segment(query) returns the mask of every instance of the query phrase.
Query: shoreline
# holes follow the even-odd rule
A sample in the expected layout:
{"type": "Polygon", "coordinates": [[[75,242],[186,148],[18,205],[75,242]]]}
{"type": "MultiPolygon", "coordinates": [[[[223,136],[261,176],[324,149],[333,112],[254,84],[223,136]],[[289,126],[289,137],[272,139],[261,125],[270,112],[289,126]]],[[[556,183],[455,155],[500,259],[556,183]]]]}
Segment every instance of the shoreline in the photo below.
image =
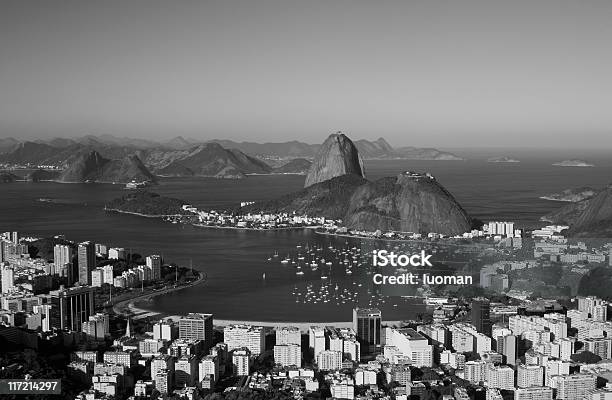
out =
{"type": "Polygon", "coordinates": [[[130,298],[121,300],[112,305],[113,312],[118,315],[137,317],[143,318],[147,316],[152,316],[157,314],[161,315],[162,313],[141,306],[137,306],[136,303],[145,299],[152,300],[158,296],[170,293],[201,284],[206,282],[207,276],[203,271],[198,271],[198,277],[196,280],[185,285],[168,287],[161,290],[143,294],[140,294],[130,298]]]}
{"type": "Polygon", "coordinates": [[[121,214],[125,214],[139,216],[147,218],[154,218],[175,217],[181,217],[190,216],[187,214],[146,214],[130,211],[125,211],[125,210],[106,208],[105,206],[104,211],[120,213],[121,214]]]}

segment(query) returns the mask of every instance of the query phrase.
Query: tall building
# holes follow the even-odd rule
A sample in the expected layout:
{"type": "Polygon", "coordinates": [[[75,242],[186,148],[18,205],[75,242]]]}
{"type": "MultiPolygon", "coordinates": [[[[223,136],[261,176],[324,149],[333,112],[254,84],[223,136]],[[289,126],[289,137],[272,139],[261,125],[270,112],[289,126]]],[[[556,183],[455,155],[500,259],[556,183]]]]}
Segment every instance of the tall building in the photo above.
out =
{"type": "Polygon", "coordinates": [[[584,350],[591,352],[600,357],[604,360],[612,359],[612,338],[602,338],[591,338],[583,339],[582,341],[584,345],[584,350]]]}
{"type": "Polygon", "coordinates": [[[495,366],[489,363],[486,372],[487,384],[489,387],[506,390],[514,390],[515,384],[515,378],[514,371],[511,367],[507,366],[495,366]]]}
{"type": "Polygon", "coordinates": [[[399,329],[389,327],[385,329],[385,347],[390,346],[394,347],[403,355],[411,359],[414,366],[419,367],[431,367],[433,364],[433,348],[425,337],[411,328],[399,329]]]}
{"type": "Polygon", "coordinates": [[[185,316],[181,317],[179,321],[179,338],[191,340],[202,340],[204,343],[207,351],[212,346],[213,340],[213,314],[194,313],[190,313],[185,316]]]}
{"type": "Polygon", "coordinates": [[[574,374],[572,375],[556,375],[550,377],[550,386],[554,389],[556,389],[556,398],[559,399],[569,400],[582,399],[587,393],[587,392],[596,388],[596,376],[589,374],[574,374]]]}
{"type": "Polygon", "coordinates": [[[471,317],[472,323],[476,328],[478,332],[486,335],[491,336],[492,332],[492,326],[490,316],[490,303],[488,299],[482,298],[477,298],[472,301],[471,306],[471,317]]]}
{"type": "Polygon", "coordinates": [[[607,312],[608,302],[599,298],[591,296],[587,297],[578,297],[578,310],[581,311],[586,312],[588,317],[596,321],[607,321],[607,312]]]}
{"type": "Polygon", "coordinates": [[[65,289],[63,287],[58,290],[50,292],[48,297],[52,307],[51,320],[50,326],[59,329],[66,329],[74,331],[81,331],[83,322],[88,321],[90,316],[94,314],[94,291],[93,287],[84,286],[65,289]]]}
{"type": "Polygon", "coordinates": [[[301,345],[301,333],[298,327],[277,327],[275,332],[276,340],[276,345],[281,345],[290,344],[301,345]]]}
{"type": "Polygon", "coordinates": [[[317,356],[321,351],[326,350],[326,343],[325,330],[323,327],[315,326],[311,326],[309,329],[309,346],[313,353],[314,360],[317,356]]]}
{"type": "MultiPolygon", "coordinates": [[[[172,387],[172,380],[174,375],[175,367],[175,357],[165,354],[161,354],[154,357],[151,362],[151,376],[154,380],[159,371],[166,371],[164,380],[170,378],[170,387],[172,387]]],[[[156,386],[157,388],[157,381],[156,386]]]]}
{"type": "Polygon", "coordinates": [[[215,356],[209,355],[202,358],[199,364],[198,381],[201,381],[208,377],[212,375],[212,381],[216,382],[219,377],[219,359],[215,356]]]}
{"type": "MultiPolygon", "coordinates": [[[[66,265],[68,269],[72,269],[73,255],[72,247],[67,245],[58,245],[60,244],[54,246],[54,273],[59,274],[66,265]]],[[[68,282],[71,284],[72,282],[68,282]]]]}
{"type": "Polygon", "coordinates": [[[177,360],[175,364],[175,371],[174,380],[177,387],[191,386],[195,385],[198,378],[198,364],[196,356],[192,355],[184,355],[177,360]]]}
{"type": "Polygon", "coordinates": [[[274,345],[274,359],[275,363],[284,367],[292,366],[301,367],[301,349],[300,345],[292,344],[283,344],[279,345],[274,345]]]}
{"type": "Polygon", "coordinates": [[[1,278],[2,293],[8,293],[13,290],[15,277],[14,270],[13,266],[6,265],[0,267],[1,271],[0,280],[1,278]]]}
{"type": "Polygon", "coordinates": [[[517,353],[517,337],[513,335],[506,335],[504,336],[497,336],[496,341],[496,351],[504,356],[506,364],[512,365],[516,365],[517,353]]]}
{"type": "Polygon", "coordinates": [[[108,334],[109,336],[109,315],[101,313],[97,313],[97,314],[90,316],[88,320],[82,323],[82,332],[86,334],[88,338],[92,340],[103,341],[108,334]]]}
{"type": "Polygon", "coordinates": [[[244,348],[248,348],[252,356],[257,356],[265,350],[265,335],[264,328],[259,326],[243,325],[229,325],[224,328],[224,341],[227,345],[230,351],[235,349],[244,348]]]}
{"type": "Polygon", "coordinates": [[[161,269],[162,261],[161,256],[157,255],[151,255],[147,257],[146,258],[146,266],[151,269],[152,273],[151,279],[153,280],[157,280],[161,279],[161,269]]]}
{"type": "Polygon", "coordinates": [[[540,387],[544,385],[544,367],[539,365],[526,365],[522,364],[518,366],[517,373],[517,386],[520,388],[526,388],[534,386],[540,387]]]}
{"type": "Polygon", "coordinates": [[[316,358],[317,365],[320,370],[327,371],[340,369],[342,366],[342,352],[338,351],[330,350],[324,350],[319,353],[316,358]]]}
{"type": "Polygon", "coordinates": [[[152,373],[152,378],[155,383],[155,388],[162,394],[167,394],[172,391],[173,383],[173,373],[165,369],[160,369],[153,375],[152,373]]]}
{"type": "Polygon", "coordinates": [[[177,338],[178,338],[178,328],[175,323],[171,320],[163,321],[165,320],[161,320],[155,324],[154,323],[153,330],[153,338],[157,340],[162,339],[170,342],[177,338]]]}
{"type": "Polygon", "coordinates": [[[353,329],[356,333],[358,338],[362,343],[362,347],[365,352],[372,352],[381,346],[381,320],[382,318],[380,310],[375,308],[355,308],[353,311],[353,329]]]}
{"type": "Polygon", "coordinates": [[[232,353],[232,359],[233,371],[234,375],[241,376],[248,376],[250,371],[250,352],[248,348],[242,348],[240,349],[235,349],[232,353]]]}
{"type": "Polygon", "coordinates": [[[93,242],[85,242],[79,243],[77,255],[78,255],[78,282],[82,285],[91,285],[91,280],[90,271],[94,268],[96,263],[95,252],[95,246],[93,242]]]}

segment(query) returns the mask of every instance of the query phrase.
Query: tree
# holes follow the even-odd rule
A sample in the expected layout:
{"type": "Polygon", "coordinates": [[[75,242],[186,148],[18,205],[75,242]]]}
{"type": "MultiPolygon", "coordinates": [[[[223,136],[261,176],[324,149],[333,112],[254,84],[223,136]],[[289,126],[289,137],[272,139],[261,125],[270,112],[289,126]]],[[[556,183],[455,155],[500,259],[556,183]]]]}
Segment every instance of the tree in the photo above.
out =
{"type": "Polygon", "coordinates": [[[571,355],[571,357],[572,361],[577,362],[589,364],[592,364],[597,363],[603,359],[599,356],[589,351],[584,351],[582,352],[571,355]]]}

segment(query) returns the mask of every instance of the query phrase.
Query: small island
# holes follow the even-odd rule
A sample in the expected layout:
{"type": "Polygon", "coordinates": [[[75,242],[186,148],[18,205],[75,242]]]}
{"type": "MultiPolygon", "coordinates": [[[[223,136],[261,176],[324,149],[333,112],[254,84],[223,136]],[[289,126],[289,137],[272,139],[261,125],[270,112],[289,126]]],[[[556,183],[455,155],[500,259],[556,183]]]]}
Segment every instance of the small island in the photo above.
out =
{"type": "Polygon", "coordinates": [[[182,206],[189,203],[179,199],[161,196],[159,194],[143,190],[138,190],[125,195],[120,198],[112,200],[105,205],[105,210],[115,212],[131,214],[148,217],[158,217],[181,216],[192,215],[182,206]]]}
{"type": "Polygon", "coordinates": [[[571,159],[569,160],[565,160],[551,164],[554,166],[565,167],[594,167],[595,165],[583,160],[575,159],[571,159]]]}
{"type": "Polygon", "coordinates": [[[538,197],[541,199],[553,201],[570,202],[575,203],[592,197],[599,191],[595,189],[590,187],[579,187],[581,188],[570,189],[566,189],[559,193],[555,193],[538,197]]]}
{"type": "Polygon", "coordinates": [[[501,156],[499,157],[493,157],[488,159],[487,162],[494,163],[520,163],[520,160],[515,159],[507,156],[501,156]]]}

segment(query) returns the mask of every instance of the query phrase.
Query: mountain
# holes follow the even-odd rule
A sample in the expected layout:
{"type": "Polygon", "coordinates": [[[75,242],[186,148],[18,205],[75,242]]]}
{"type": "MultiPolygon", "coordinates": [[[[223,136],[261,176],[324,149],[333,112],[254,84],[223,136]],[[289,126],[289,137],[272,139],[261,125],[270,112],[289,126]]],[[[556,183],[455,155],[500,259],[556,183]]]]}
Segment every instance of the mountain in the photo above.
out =
{"type": "Polygon", "coordinates": [[[311,166],[306,177],[305,183],[305,187],[339,176],[350,174],[354,174],[365,178],[363,163],[359,155],[358,149],[348,137],[339,132],[329,136],[322,145],[311,166]]]}
{"type": "Polygon", "coordinates": [[[381,137],[375,141],[372,142],[364,139],[355,141],[354,143],[358,150],[361,157],[365,159],[378,158],[386,158],[391,157],[395,154],[394,150],[385,139],[381,137]]]}
{"type": "Polygon", "coordinates": [[[323,216],[330,219],[342,219],[346,216],[347,207],[353,194],[358,187],[367,183],[368,181],[359,175],[351,174],[336,177],[307,187],[299,191],[285,195],[277,199],[258,203],[241,208],[241,212],[266,212],[279,213],[283,212],[290,213],[296,212],[297,214],[323,216]]]}
{"type": "Polygon", "coordinates": [[[438,150],[434,148],[420,148],[414,147],[408,146],[410,147],[403,147],[395,149],[396,158],[418,160],[428,160],[451,161],[460,161],[464,159],[454,154],[449,152],[445,152],[438,150]]]}
{"type": "Polygon", "coordinates": [[[11,152],[2,155],[1,160],[7,163],[23,165],[32,164],[38,165],[40,161],[48,159],[57,155],[58,149],[48,144],[27,141],[18,144],[11,152]]]}
{"type": "Polygon", "coordinates": [[[583,201],[586,203],[583,210],[577,214],[576,218],[572,222],[568,234],[575,237],[610,237],[612,234],[612,185],[610,185],[591,198],[583,201]]]}
{"type": "MultiPolygon", "coordinates": [[[[217,143],[207,143],[193,148],[186,151],[176,151],[173,153],[161,153],[162,160],[158,159],[158,166],[155,170],[156,173],[161,175],[184,176],[194,175],[201,176],[221,178],[243,178],[245,174],[270,173],[272,169],[264,162],[235,149],[226,149],[217,143]]],[[[147,160],[150,164],[153,159],[152,155],[147,160]]]]}
{"type": "Polygon", "coordinates": [[[296,158],[280,166],[272,169],[274,173],[287,174],[306,174],[309,170],[312,164],[309,160],[302,158],[296,158]]]}
{"type": "Polygon", "coordinates": [[[132,155],[119,159],[110,160],[103,157],[96,151],[80,155],[59,175],[58,180],[64,182],[111,182],[126,183],[133,180],[140,181],[155,181],[155,177],[151,174],[136,155],[132,155]]]}
{"type": "Polygon", "coordinates": [[[171,149],[178,150],[184,150],[193,147],[198,142],[192,139],[187,139],[181,136],[178,136],[162,143],[163,146],[171,149]]]}
{"type": "Polygon", "coordinates": [[[338,133],[330,136],[322,146],[311,167],[303,190],[286,195],[276,200],[253,204],[242,209],[242,212],[283,212],[322,216],[331,219],[342,220],[345,227],[352,229],[372,231],[376,230],[426,233],[435,232],[447,235],[461,234],[470,230],[472,225],[470,217],[449,192],[429,174],[406,172],[395,177],[388,177],[371,182],[364,178],[358,150],[348,137],[338,133]]]}
{"type": "Polygon", "coordinates": [[[313,145],[297,141],[293,141],[276,143],[237,142],[229,140],[222,140],[216,139],[211,141],[213,143],[217,143],[226,148],[230,148],[237,149],[243,152],[255,156],[264,157],[297,158],[295,157],[307,158],[313,158],[320,146],[317,144],[313,145]]]}
{"type": "Polygon", "coordinates": [[[351,199],[345,219],[345,225],[351,229],[414,232],[434,232],[452,235],[466,232],[471,229],[471,221],[468,215],[449,192],[436,181],[431,175],[407,172],[394,177],[383,178],[373,182],[369,182],[357,188],[351,199]]]}
{"type": "Polygon", "coordinates": [[[573,237],[610,237],[612,234],[612,184],[604,189],[599,191],[594,196],[567,205],[554,212],[548,214],[540,219],[548,222],[568,225],[569,229],[567,235],[573,237]]]}
{"type": "Polygon", "coordinates": [[[590,187],[579,187],[581,188],[566,189],[559,193],[554,193],[547,195],[538,197],[542,199],[554,201],[571,202],[575,203],[592,197],[598,192],[598,190],[590,187]]]}

